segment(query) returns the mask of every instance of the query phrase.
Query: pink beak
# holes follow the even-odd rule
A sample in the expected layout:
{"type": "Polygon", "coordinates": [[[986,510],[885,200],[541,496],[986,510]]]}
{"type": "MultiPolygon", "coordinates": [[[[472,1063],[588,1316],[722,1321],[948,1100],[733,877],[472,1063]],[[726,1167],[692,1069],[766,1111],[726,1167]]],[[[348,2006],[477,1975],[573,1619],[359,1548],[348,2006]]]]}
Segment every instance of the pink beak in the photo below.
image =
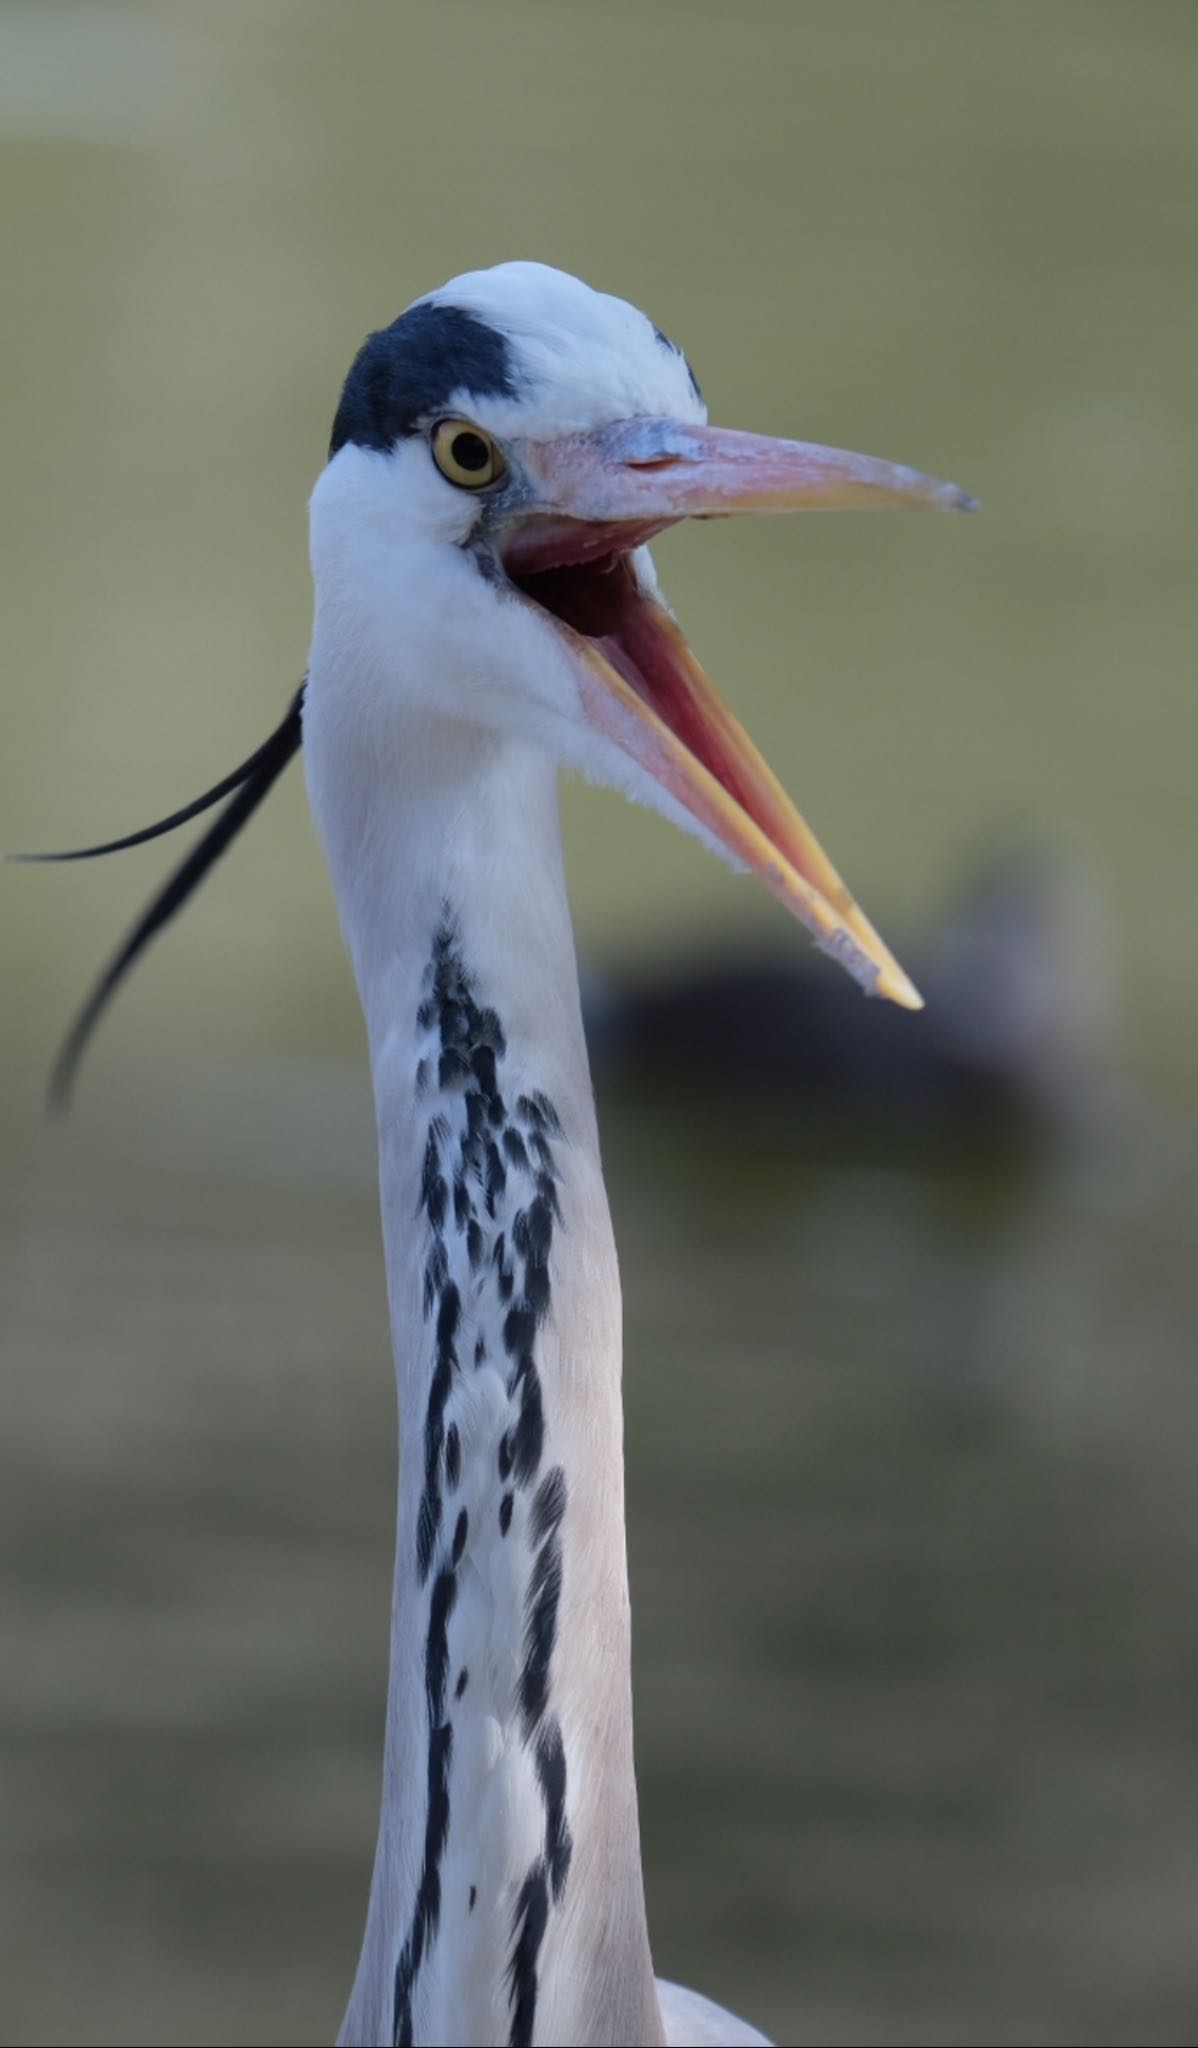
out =
{"type": "Polygon", "coordinates": [[[966,511],[976,509],[976,501],[958,487],[897,464],[825,446],[655,418],[627,420],[552,441],[516,443],[513,452],[538,494],[503,553],[512,566],[532,568],[554,552],[564,521],[584,523],[591,531],[571,537],[585,552],[571,559],[592,559],[610,551],[614,542],[623,550],[689,517],[709,518],[806,510],[907,508],[966,511]]]}
{"type": "Polygon", "coordinates": [[[891,505],[970,511],[976,502],[959,488],[898,465],[830,448],[661,419],[631,419],[552,441],[515,443],[509,451],[529,493],[506,515],[498,537],[503,566],[521,592],[548,613],[576,657],[582,707],[587,720],[630,754],[741,863],[757,875],[867,989],[912,1009],[922,999],[858,906],[810,830],[707,678],[667,609],[638,579],[631,552],[653,535],[685,518],[891,505]]]}

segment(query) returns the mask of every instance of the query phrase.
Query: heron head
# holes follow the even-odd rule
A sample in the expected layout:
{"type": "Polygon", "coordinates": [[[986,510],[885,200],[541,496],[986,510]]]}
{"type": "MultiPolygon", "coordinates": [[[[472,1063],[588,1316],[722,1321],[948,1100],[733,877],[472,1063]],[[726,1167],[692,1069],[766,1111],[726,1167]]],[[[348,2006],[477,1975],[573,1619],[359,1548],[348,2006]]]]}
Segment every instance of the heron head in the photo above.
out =
{"type": "Polygon", "coordinates": [[[460,277],[415,304],[360,349],[340,396],[328,463],[312,497],[312,555],[317,594],[316,644],[336,633],[408,709],[521,734],[586,773],[662,810],[759,877],[868,990],[916,1008],[920,999],[699,665],[659,594],[647,541],[681,519],[885,503],[967,509],[971,501],[953,486],[862,455],[709,427],[699,385],[682,352],[642,311],[543,264],[511,263],[460,277]]]}

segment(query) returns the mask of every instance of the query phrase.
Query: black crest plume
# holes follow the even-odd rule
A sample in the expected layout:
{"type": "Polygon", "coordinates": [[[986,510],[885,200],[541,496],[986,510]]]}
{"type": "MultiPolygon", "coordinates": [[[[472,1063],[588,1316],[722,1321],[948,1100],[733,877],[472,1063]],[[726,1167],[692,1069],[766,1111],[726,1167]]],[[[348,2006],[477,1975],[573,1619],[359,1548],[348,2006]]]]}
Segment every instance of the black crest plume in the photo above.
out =
{"type": "Polygon", "coordinates": [[[265,798],[302,741],[302,708],[306,678],[279,726],[249,758],[208,791],[168,817],[115,840],[69,851],[9,856],[21,861],[50,862],[95,858],[147,842],[182,825],[229,796],[229,802],[149,905],[114,955],[73,1022],[56,1060],[49,1088],[49,1105],[60,1110],[67,1106],[81,1057],[96,1025],[115,992],[151,939],[176,915],[265,798]]]}

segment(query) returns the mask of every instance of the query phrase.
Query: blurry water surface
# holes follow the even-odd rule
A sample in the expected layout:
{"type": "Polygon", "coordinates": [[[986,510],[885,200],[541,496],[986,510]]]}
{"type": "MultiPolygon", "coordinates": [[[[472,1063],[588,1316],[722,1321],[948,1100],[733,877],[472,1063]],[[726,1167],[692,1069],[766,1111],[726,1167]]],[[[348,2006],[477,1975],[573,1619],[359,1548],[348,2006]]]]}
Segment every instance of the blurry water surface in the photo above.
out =
{"type": "MultiPolygon", "coordinates": [[[[717,420],[861,447],[956,477],[985,499],[985,517],[716,525],[665,537],[658,558],[690,637],[888,934],[927,926],[995,836],[1030,829],[1081,858],[1105,913],[1116,1054],[1083,1129],[1038,1147],[864,1115],[773,1113],[745,1092],[604,1088],[607,1164],[625,1273],[638,1736],[651,1919],[659,1966],[741,2006],[782,2041],[1182,2041],[1198,2025],[1198,1645],[1194,1492],[1198,1019],[1194,868],[1198,15],[1173,5],[549,3],[157,5],[0,3],[0,218],[6,286],[1,519],[7,657],[0,838],[9,845],[99,838],[178,804],[249,751],[279,714],[302,668],[309,610],[302,515],[343,371],[361,335],[450,273],[507,255],[540,255],[640,302],[689,349],[717,420]]],[[[72,1123],[39,1122],[47,1050],[91,971],[167,863],[151,850],[111,867],[6,874],[0,886],[3,1428],[0,1432],[0,2032],[12,2040],[327,2040],[349,1984],[364,1905],[378,1785],[393,1507],[392,1401],[361,1032],[296,774],[106,1026],[72,1123]]],[[[589,791],[568,793],[571,871],[582,944],[600,974],[709,947],[805,946],[769,902],[654,821],[589,791]]]]}

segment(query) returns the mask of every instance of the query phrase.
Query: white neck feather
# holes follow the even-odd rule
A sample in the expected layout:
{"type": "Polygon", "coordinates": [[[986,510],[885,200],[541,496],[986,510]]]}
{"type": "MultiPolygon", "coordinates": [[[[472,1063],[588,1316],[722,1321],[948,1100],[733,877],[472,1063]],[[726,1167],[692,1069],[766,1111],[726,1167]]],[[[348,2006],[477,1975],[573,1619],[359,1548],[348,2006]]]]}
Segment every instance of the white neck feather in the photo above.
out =
{"type": "Polygon", "coordinates": [[[381,1193],[400,1414],[399,1506],[382,1814],[364,1947],[342,2035],[343,2042],[660,2042],[665,2040],[646,1936],[633,1761],[623,1488],[620,1287],[600,1164],[563,875],[552,762],[524,744],[413,713],[406,723],[375,677],[332,670],[317,637],[304,715],[309,785],[367,1018],[379,1132],[381,1193]]]}

